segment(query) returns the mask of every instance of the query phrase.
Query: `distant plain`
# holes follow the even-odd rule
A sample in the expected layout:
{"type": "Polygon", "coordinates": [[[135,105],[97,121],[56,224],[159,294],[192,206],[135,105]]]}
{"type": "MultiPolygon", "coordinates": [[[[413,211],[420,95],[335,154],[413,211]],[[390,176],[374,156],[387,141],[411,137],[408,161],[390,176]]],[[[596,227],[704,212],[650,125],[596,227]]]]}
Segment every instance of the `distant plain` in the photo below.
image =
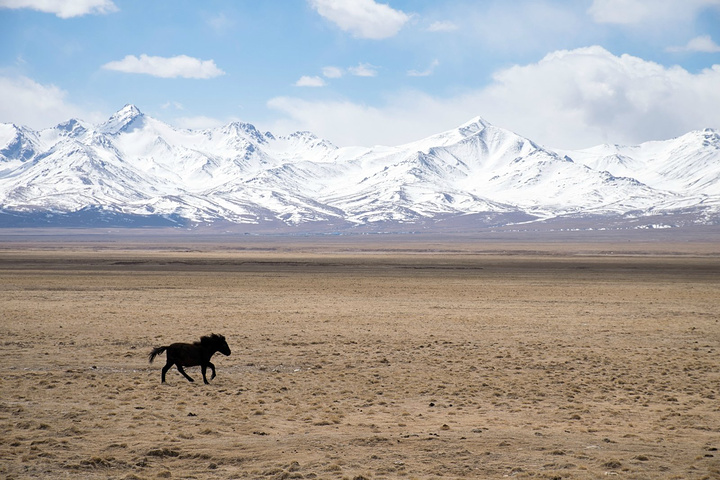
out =
{"type": "Polygon", "coordinates": [[[545,478],[596,479],[601,477],[709,479],[720,477],[720,247],[715,234],[592,236],[557,233],[517,239],[501,234],[478,237],[371,236],[350,238],[226,237],[35,233],[0,231],[0,476],[7,478],[350,478],[545,478]],[[204,386],[198,368],[188,368],[192,385],[172,368],[166,385],[159,384],[164,355],[151,365],[146,358],[152,347],[196,339],[212,332],[225,334],[233,355],[213,357],[218,377],[204,386]]]}

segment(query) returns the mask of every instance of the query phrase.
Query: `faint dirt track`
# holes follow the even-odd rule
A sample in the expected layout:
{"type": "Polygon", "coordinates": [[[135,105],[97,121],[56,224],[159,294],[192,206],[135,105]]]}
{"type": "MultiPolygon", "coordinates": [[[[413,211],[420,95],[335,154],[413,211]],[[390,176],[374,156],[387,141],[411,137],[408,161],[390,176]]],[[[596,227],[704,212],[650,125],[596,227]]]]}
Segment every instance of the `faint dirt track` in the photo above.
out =
{"type": "Polygon", "coordinates": [[[720,258],[710,247],[666,246],[673,254],[626,252],[615,246],[479,251],[472,246],[412,245],[380,249],[274,247],[270,251],[197,245],[183,249],[43,245],[0,248],[0,476],[7,478],[318,478],[543,478],[596,479],[602,477],[720,479],[720,258]],[[197,381],[191,385],[173,368],[165,386],[159,383],[164,356],[151,366],[146,359],[151,347],[192,340],[212,332],[225,334],[233,351],[231,357],[216,356],[217,377],[206,387],[196,367],[187,370],[197,381]]]}

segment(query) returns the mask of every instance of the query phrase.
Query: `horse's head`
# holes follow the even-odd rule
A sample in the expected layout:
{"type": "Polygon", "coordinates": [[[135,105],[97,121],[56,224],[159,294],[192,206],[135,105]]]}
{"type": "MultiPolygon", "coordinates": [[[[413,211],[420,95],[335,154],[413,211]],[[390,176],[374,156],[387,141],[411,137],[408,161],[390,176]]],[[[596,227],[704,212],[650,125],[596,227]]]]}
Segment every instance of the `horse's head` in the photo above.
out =
{"type": "Polygon", "coordinates": [[[228,345],[224,336],[212,333],[209,337],[203,337],[203,339],[207,339],[208,343],[212,345],[215,350],[227,356],[231,355],[231,351],[228,345]]]}

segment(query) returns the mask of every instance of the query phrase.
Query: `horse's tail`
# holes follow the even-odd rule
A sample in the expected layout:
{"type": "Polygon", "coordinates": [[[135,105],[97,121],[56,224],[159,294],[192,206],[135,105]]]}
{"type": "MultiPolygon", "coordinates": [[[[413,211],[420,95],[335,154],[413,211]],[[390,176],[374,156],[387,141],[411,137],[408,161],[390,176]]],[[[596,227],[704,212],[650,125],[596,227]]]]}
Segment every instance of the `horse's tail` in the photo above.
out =
{"type": "Polygon", "coordinates": [[[152,363],[155,357],[160,354],[164,352],[168,347],[166,346],[162,346],[160,347],[155,348],[150,352],[149,357],[149,362],[152,363]]]}

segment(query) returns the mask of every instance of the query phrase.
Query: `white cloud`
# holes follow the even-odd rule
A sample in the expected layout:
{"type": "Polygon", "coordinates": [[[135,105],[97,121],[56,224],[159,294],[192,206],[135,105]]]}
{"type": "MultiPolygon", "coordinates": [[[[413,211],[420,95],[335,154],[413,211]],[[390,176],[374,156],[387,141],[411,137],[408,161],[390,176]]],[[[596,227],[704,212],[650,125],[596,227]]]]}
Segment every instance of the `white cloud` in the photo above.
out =
{"type": "Polygon", "coordinates": [[[89,14],[106,14],[118,11],[117,6],[110,0],[0,0],[0,8],[7,8],[14,9],[27,8],[47,13],[52,13],[59,17],[64,19],[89,14]]]}
{"type": "MultiPolygon", "coordinates": [[[[334,79],[342,78],[346,71],[352,75],[363,77],[373,77],[377,76],[377,70],[375,66],[366,63],[362,63],[354,67],[349,67],[345,70],[341,68],[333,66],[327,66],[322,68],[322,73],[325,78],[334,79]]],[[[326,81],[321,76],[303,76],[295,82],[294,86],[303,87],[323,87],[327,85],[326,81]]]]}
{"type": "Polygon", "coordinates": [[[595,0],[587,11],[597,23],[621,24],[625,25],[668,23],[686,22],[693,18],[703,9],[707,7],[720,5],[720,0],[595,0]]]}
{"type": "Polygon", "coordinates": [[[178,127],[191,130],[202,130],[216,128],[227,124],[233,120],[226,121],[206,116],[188,116],[184,117],[178,117],[174,119],[172,123],[178,127]]]}
{"type": "Polygon", "coordinates": [[[412,70],[408,71],[406,75],[413,77],[424,77],[432,75],[437,67],[439,66],[440,62],[437,59],[433,60],[428,68],[422,71],[412,70]]]}
{"type": "Polygon", "coordinates": [[[169,101],[165,103],[160,107],[164,110],[172,108],[172,109],[179,110],[184,110],[184,107],[182,103],[175,101],[169,101]]]}
{"type": "Polygon", "coordinates": [[[321,77],[317,76],[303,76],[293,85],[300,87],[322,87],[326,85],[325,81],[321,77]]]}
{"type": "Polygon", "coordinates": [[[361,63],[353,67],[348,67],[345,69],[339,67],[331,66],[323,67],[322,72],[323,76],[327,78],[334,79],[341,78],[347,73],[355,76],[366,77],[374,77],[378,74],[376,66],[368,63],[361,63]]]}
{"type": "Polygon", "coordinates": [[[606,142],[632,144],[652,139],[667,138],[685,133],[693,129],[718,126],[717,112],[720,107],[720,65],[694,75],[679,67],[667,67],[629,55],[616,56],[601,47],[590,47],[568,51],[559,51],[549,54],[538,63],[512,67],[496,73],[492,84],[477,95],[478,104],[485,105],[486,116],[549,145],[577,147],[606,142]]]}
{"type": "Polygon", "coordinates": [[[361,63],[354,67],[349,67],[348,70],[351,74],[355,76],[366,77],[373,77],[377,76],[377,67],[367,63],[361,63]]]}
{"type": "Polygon", "coordinates": [[[202,60],[183,55],[168,58],[164,57],[150,56],[142,54],[139,58],[133,55],[128,55],[119,61],[113,61],[103,65],[103,69],[119,71],[127,73],[147,74],[158,77],[167,78],[173,78],[180,77],[187,78],[206,79],[224,75],[224,72],[218,68],[213,60],[202,60]]]}
{"type": "Polygon", "coordinates": [[[380,4],[372,0],[309,0],[310,5],[323,17],[337,25],[341,29],[350,33],[355,37],[371,39],[382,39],[395,36],[411,17],[400,10],[396,10],[385,4],[380,4]]]}
{"type": "Polygon", "coordinates": [[[29,126],[34,129],[48,128],[71,118],[79,118],[91,122],[97,122],[106,117],[95,112],[91,112],[71,103],[67,99],[67,92],[54,85],[44,85],[24,76],[0,76],[0,123],[12,123],[29,126]]]}
{"type": "Polygon", "coordinates": [[[427,111],[417,105],[388,105],[381,107],[376,107],[345,101],[314,102],[296,98],[278,97],[268,101],[268,106],[283,113],[285,118],[277,121],[270,127],[270,131],[286,132],[308,130],[339,145],[345,146],[356,145],[371,146],[377,144],[392,145],[416,139],[428,132],[428,118],[417,117],[412,114],[418,110],[427,111]]]}
{"type": "Polygon", "coordinates": [[[720,128],[720,120],[716,114],[720,109],[720,64],[695,74],[678,67],[667,67],[628,55],[615,56],[601,47],[590,47],[575,50],[553,52],[536,63],[515,66],[496,72],[488,86],[453,97],[439,98],[415,91],[395,93],[381,106],[363,105],[348,101],[313,102],[285,97],[272,99],[268,105],[286,116],[275,126],[289,130],[309,130],[340,145],[400,144],[453,128],[478,115],[497,125],[514,131],[542,144],[559,148],[581,148],[607,142],[633,144],[648,140],[668,138],[706,127],[720,128]]]}
{"type": "Polygon", "coordinates": [[[720,46],[713,41],[710,35],[702,35],[704,36],[699,36],[692,39],[684,46],[669,47],[666,50],[670,52],[691,52],[714,53],[720,52],[720,46]]]}
{"type": "Polygon", "coordinates": [[[448,32],[455,31],[459,29],[458,25],[451,21],[445,20],[447,21],[436,21],[431,24],[427,29],[427,31],[432,32],[448,32]]]}
{"type": "Polygon", "coordinates": [[[343,76],[344,72],[342,68],[331,66],[327,66],[322,69],[322,71],[323,75],[327,78],[339,78],[343,76]]]}

